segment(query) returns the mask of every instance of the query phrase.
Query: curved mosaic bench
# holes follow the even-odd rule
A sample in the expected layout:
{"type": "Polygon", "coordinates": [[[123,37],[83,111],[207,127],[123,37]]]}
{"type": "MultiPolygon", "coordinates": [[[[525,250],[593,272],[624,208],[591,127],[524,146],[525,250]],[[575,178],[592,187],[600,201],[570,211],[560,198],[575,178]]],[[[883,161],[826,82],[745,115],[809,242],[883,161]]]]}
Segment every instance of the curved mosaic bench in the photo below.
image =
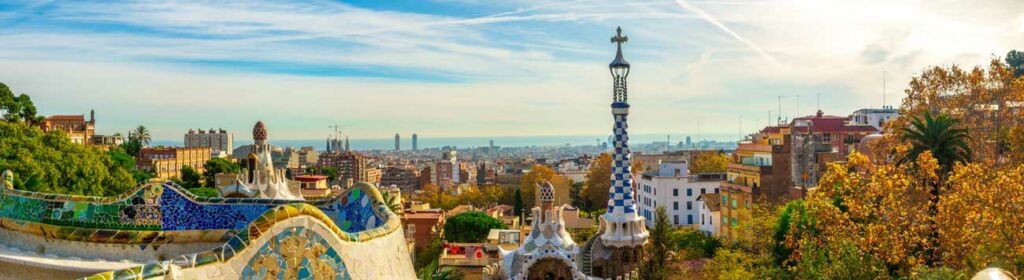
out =
{"type": "MultiPolygon", "coordinates": [[[[100,273],[81,279],[98,280],[169,278],[174,279],[186,278],[185,270],[206,268],[219,274],[225,269],[231,269],[238,264],[246,264],[229,273],[223,274],[224,278],[255,279],[352,279],[348,267],[336,248],[342,246],[331,246],[330,243],[345,242],[355,243],[366,242],[390,235],[401,237],[400,223],[393,213],[387,212],[391,218],[383,226],[355,233],[344,231],[321,209],[305,203],[294,203],[278,206],[264,213],[220,247],[196,254],[180,256],[172,260],[153,263],[128,269],[100,273]],[[311,226],[278,225],[300,217],[308,218],[320,223],[311,226]],[[328,236],[322,236],[314,227],[321,227],[326,230],[328,236]],[[249,258],[237,260],[236,256],[249,258]],[[277,225],[278,231],[271,230],[277,225]]],[[[408,258],[407,252],[375,252],[380,254],[391,253],[402,258],[408,258]]],[[[404,274],[413,275],[410,263],[404,274]]]]}
{"type": "MultiPolygon", "coordinates": [[[[47,194],[0,188],[0,227],[7,229],[52,239],[113,244],[127,244],[160,246],[167,243],[223,242],[230,240],[263,214],[279,206],[299,202],[291,200],[236,198],[209,198],[196,196],[171,182],[145,184],[134,190],[117,197],[99,197],[47,194]]],[[[379,192],[369,184],[361,183],[334,197],[313,201],[302,202],[316,207],[334,224],[354,239],[359,238],[351,232],[373,232],[398,221],[383,203],[379,192]]]]}

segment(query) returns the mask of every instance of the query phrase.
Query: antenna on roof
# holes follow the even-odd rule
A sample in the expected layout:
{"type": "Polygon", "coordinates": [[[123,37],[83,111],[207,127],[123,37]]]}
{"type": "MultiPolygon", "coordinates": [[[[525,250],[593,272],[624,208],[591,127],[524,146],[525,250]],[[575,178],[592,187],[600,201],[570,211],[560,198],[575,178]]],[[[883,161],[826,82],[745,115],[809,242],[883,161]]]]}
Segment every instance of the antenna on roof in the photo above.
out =
{"type": "Polygon", "coordinates": [[[883,70],[883,97],[882,108],[885,109],[886,107],[886,71],[883,70]]]}
{"type": "Polygon", "coordinates": [[[782,119],[781,116],[781,100],[783,97],[784,96],[780,95],[778,97],[778,111],[779,113],[777,117],[778,119],[777,124],[781,123],[782,119]]]}
{"type": "Polygon", "coordinates": [[[819,111],[821,110],[820,105],[820,92],[818,92],[816,93],[817,103],[817,110],[819,111]]]}

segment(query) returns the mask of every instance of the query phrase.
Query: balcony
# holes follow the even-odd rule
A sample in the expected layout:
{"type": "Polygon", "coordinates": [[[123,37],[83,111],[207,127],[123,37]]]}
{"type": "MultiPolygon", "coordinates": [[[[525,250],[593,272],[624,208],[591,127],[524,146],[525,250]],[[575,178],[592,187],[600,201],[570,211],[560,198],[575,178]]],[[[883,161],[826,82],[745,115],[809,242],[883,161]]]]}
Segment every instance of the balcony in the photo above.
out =
{"type": "Polygon", "coordinates": [[[728,163],[727,169],[731,172],[737,172],[735,173],[744,172],[748,172],[755,173],[761,175],[768,175],[772,173],[772,166],[764,166],[748,165],[737,163],[728,163]]]}
{"type": "Polygon", "coordinates": [[[763,144],[743,143],[739,143],[736,149],[737,152],[745,151],[756,152],[761,152],[772,153],[772,145],[768,144],[763,144]]]}
{"type": "Polygon", "coordinates": [[[720,182],[720,187],[723,192],[732,191],[741,191],[747,193],[752,193],[753,189],[751,187],[737,184],[728,182],[720,182]]]}

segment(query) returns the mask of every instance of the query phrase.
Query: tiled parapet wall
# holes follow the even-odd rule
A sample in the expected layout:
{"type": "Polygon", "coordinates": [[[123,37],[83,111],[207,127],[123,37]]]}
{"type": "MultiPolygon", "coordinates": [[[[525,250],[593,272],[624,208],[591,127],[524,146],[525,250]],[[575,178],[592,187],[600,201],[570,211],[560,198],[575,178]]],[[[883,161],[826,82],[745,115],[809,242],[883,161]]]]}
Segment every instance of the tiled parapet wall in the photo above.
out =
{"type": "MultiPolygon", "coordinates": [[[[225,242],[266,212],[276,207],[298,201],[242,198],[207,198],[195,196],[176,185],[168,182],[148,184],[118,197],[96,197],[47,194],[5,189],[0,189],[0,226],[25,233],[64,240],[124,244],[155,244],[201,242],[225,242]]],[[[324,215],[345,232],[351,233],[372,230],[390,221],[392,215],[382,201],[378,192],[370,184],[361,183],[337,196],[321,200],[304,202],[320,209],[324,215]]]]}
{"type": "MultiPolygon", "coordinates": [[[[201,275],[208,277],[202,271],[212,272],[222,279],[264,279],[269,273],[271,279],[286,279],[290,275],[300,279],[306,279],[310,276],[328,276],[323,279],[350,279],[348,269],[341,251],[344,246],[378,239],[390,234],[401,234],[400,223],[393,213],[385,213],[392,218],[381,226],[357,233],[345,232],[335,224],[326,212],[307,204],[297,203],[278,206],[263,214],[220,247],[196,254],[180,256],[172,260],[158,262],[123,270],[103,272],[86,278],[91,280],[130,279],[164,279],[170,273],[173,280],[174,270],[191,270],[192,276],[201,275]],[[295,218],[317,221],[298,227],[295,218]],[[329,267],[332,273],[326,273],[329,267]]],[[[408,253],[403,250],[393,252],[386,251],[372,252],[378,254],[392,254],[408,258],[408,253]]],[[[400,239],[396,248],[401,249],[404,244],[400,239]]],[[[402,267],[399,263],[391,266],[402,267]]],[[[411,275],[411,265],[407,265],[411,275]]]]}

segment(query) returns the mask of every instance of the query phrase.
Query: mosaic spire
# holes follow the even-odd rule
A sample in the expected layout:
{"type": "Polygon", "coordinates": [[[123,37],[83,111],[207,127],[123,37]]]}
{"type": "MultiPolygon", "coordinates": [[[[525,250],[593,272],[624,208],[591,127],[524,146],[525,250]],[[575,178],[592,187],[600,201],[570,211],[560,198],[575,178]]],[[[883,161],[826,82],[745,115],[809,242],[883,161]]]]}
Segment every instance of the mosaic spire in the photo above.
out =
{"type": "Polygon", "coordinates": [[[639,246],[645,242],[648,235],[642,218],[636,214],[631,168],[630,151],[628,146],[627,119],[630,107],[627,101],[627,94],[626,79],[629,73],[630,65],[624,58],[622,52],[622,44],[628,41],[628,37],[622,35],[621,28],[617,28],[616,36],[611,38],[611,42],[617,44],[617,51],[615,59],[608,65],[613,79],[613,103],[611,104],[614,123],[613,128],[613,146],[611,183],[607,211],[602,217],[604,221],[605,229],[601,237],[604,242],[612,247],[639,246]]]}

